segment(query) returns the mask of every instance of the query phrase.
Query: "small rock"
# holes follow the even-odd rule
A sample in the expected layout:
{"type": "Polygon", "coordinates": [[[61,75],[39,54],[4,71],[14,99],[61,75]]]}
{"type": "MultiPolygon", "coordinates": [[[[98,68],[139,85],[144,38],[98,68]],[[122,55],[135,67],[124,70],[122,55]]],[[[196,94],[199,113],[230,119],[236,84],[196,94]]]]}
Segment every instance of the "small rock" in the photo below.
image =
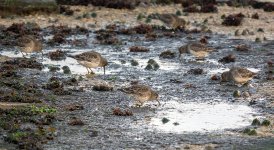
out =
{"type": "Polygon", "coordinates": [[[233,92],[233,97],[240,97],[241,96],[241,92],[238,90],[237,90],[233,92]]]}
{"type": "Polygon", "coordinates": [[[153,66],[150,64],[149,64],[144,68],[147,70],[153,70],[153,66]]]}
{"type": "Polygon", "coordinates": [[[258,28],[257,32],[264,32],[264,29],[262,28],[258,28]]]}
{"type": "Polygon", "coordinates": [[[132,61],[131,59],[131,65],[134,66],[138,66],[139,65],[138,61],[133,59],[132,61]]]}
{"type": "Polygon", "coordinates": [[[170,121],[170,120],[164,117],[162,120],[162,123],[165,124],[170,121]]]}
{"type": "Polygon", "coordinates": [[[67,66],[63,66],[62,69],[64,74],[71,74],[71,71],[69,67],[67,66]]]}
{"type": "Polygon", "coordinates": [[[262,42],[260,38],[258,36],[255,40],[255,42],[259,42],[258,43],[262,42]]]}
{"type": "Polygon", "coordinates": [[[260,126],[261,124],[259,120],[260,119],[255,118],[252,122],[251,126],[252,125],[253,126],[260,126]]]}
{"type": "Polygon", "coordinates": [[[176,126],[180,124],[178,122],[174,122],[174,123],[172,124],[176,126]]]}

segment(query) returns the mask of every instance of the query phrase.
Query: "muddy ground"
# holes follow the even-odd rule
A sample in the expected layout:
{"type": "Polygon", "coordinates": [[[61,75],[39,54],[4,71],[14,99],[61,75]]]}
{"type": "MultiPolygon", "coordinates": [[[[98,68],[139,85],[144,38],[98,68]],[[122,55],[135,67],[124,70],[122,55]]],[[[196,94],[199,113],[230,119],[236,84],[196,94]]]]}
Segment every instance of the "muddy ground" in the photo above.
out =
{"type": "MultiPolygon", "coordinates": [[[[228,35],[228,31],[234,33],[232,27],[209,25],[213,33],[187,33],[180,31],[153,29],[154,38],[149,38],[148,34],[140,34],[132,33],[122,34],[120,28],[130,28],[138,24],[136,17],[145,8],[139,8],[133,11],[107,9],[124,17],[124,23],[119,27],[105,31],[116,38],[109,41],[98,41],[99,32],[95,32],[96,29],[105,28],[104,25],[114,23],[116,19],[102,16],[109,14],[104,7],[102,9],[82,7],[77,14],[81,14],[87,10],[93,9],[99,15],[95,18],[75,20],[74,16],[67,17],[62,15],[52,16],[39,16],[33,20],[30,16],[12,19],[0,19],[4,25],[8,26],[15,22],[28,21],[35,21],[43,28],[39,32],[45,45],[44,54],[60,49],[67,53],[62,60],[51,60],[47,54],[42,59],[41,54],[32,54],[26,60],[31,61],[35,58],[44,68],[21,65],[22,61],[14,70],[21,77],[9,76],[11,72],[1,75],[1,80],[17,81],[21,78],[20,83],[35,83],[34,88],[39,90],[41,95],[35,95],[35,101],[20,101],[31,103],[35,102],[35,105],[46,105],[57,110],[54,114],[54,119],[48,124],[42,124],[45,132],[51,134],[41,134],[39,139],[44,140],[34,148],[49,149],[267,149],[271,150],[274,146],[274,120],[273,116],[274,110],[274,91],[273,70],[269,70],[269,62],[273,60],[274,43],[273,38],[273,27],[269,25],[274,21],[273,13],[260,12],[266,21],[258,20],[258,26],[250,25],[246,22],[238,28],[255,28],[264,26],[265,33],[259,33],[254,36],[245,36],[240,40],[228,35]],[[161,106],[157,106],[155,101],[147,103],[141,108],[133,107],[134,100],[117,89],[127,86],[136,81],[142,84],[149,85],[159,93],[161,106]],[[96,76],[86,76],[86,70],[72,58],[66,56],[73,55],[90,50],[94,50],[101,53],[109,62],[105,76],[101,67],[95,70],[96,76]],[[247,85],[240,87],[229,84],[220,84],[220,74],[234,65],[245,67],[257,73],[256,77],[247,85]],[[203,37],[207,37],[208,46],[215,49],[204,61],[196,61],[193,57],[186,55],[179,59],[178,48],[189,42],[199,40],[203,37]],[[77,24],[82,25],[84,21],[94,23],[95,19],[98,23],[81,34],[70,31],[61,44],[56,40],[51,40],[54,33],[47,26],[60,23],[67,24],[72,27],[77,24]],[[115,108],[132,112],[132,116],[118,116],[112,113],[115,108]],[[130,46],[142,46],[148,48],[149,52],[129,52],[130,46]],[[114,88],[108,91],[96,91],[93,87],[99,84],[104,84],[114,88]],[[236,58],[235,62],[226,63],[218,61],[229,54],[233,54],[236,58]],[[271,124],[267,126],[255,125],[250,125],[256,117],[260,121],[269,120],[271,124]],[[145,69],[150,59],[155,60],[159,67],[151,70],[145,69]],[[65,85],[55,88],[45,87],[51,80],[55,84],[56,79],[65,85]],[[170,59],[160,58],[161,53],[168,50],[174,53],[170,59]],[[235,47],[240,44],[248,45],[248,52],[237,51],[235,47]],[[249,92],[249,96],[234,97],[233,94],[237,89],[242,93],[249,92]],[[268,40],[261,42],[253,42],[255,36],[266,36],[268,40]],[[68,66],[72,74],[64,74],[62,67],[68,66]],[[58,18],[58,22],[48,23],[48,19],[53,20],[58,18]],[[220,34],[217,30],[222,30],[227,34],[220,34]],[[245,132],[247,128],[256,132],[245,132]],[[51,67],[56,67],[60,69],[56,71],[51,67]],[[202,72],[193,70],[199,68],[202,72]],[[212,76],[216,75],[216,80],[212,76]]],[[[5,130],[1,128],[0,149],[20,149],[20,139],[16,142],[7,140],[7,134],[16,132],[9,130],[5,130]]],[[[21,54],[12,44],[1,45],[1,54],[20,60],[21,54]]],[[[176,12],[178,6],[159,6],[159,8],[150,7],[147,9],[162,12],[165,8],[169,12],[176,12]]],[[[222,5],[221,10],[232,10],[243,12],[254,13],[259,10],[236,8],[232,8],[222,5]]],[[[35,133],[39,131],[36,126],[42,126],[36,121],[32,121],[30,130],[35,133]]],[[[16,88],[5,82],[1,87],[3,91],[16,88]]],[[[1,67],[12,58],[1,57],[1,67]]],[[[26,94],[27,100],[33,100],[28,97],[29,90],[20,90],[22,95],[26,94]]],[[[42,116],[50,111],[35,113],[31,111],[33,116],[42,116]]],[[[200,15],[203,20],[211,14],[200,15]]],[[[194,17],[199,14],[189,14],[188,18],[194,17]]],[[[2,103],[10,100],[1,98],[2,103]]],[[[17,132],[24,129],[15,127],[17,132]]],[[[28,145],[27,149],[34,149],[28,145]]],[[[123,22],[123,18],[119,21],[123,22]]]]}

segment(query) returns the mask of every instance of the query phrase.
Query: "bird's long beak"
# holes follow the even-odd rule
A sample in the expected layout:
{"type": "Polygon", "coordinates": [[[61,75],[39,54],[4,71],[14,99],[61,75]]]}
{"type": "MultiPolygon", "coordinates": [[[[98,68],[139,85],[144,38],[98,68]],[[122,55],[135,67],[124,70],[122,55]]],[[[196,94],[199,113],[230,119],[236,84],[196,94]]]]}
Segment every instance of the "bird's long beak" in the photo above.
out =
{"type": "Polygon", "coordinates": [[[105,74],[105,66],[103,67],[104,69],[104,76],[105,74]]]}

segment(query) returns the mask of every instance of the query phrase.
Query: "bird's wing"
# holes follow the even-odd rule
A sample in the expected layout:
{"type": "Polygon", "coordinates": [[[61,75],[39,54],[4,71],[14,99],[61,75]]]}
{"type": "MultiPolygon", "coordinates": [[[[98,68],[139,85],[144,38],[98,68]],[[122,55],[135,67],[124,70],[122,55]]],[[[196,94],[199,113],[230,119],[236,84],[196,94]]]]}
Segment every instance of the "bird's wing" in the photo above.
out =
{"type": "Polygon", "coordinates": [[[98,61],[100,58],[101,57],[99,53],[95,52],[86,52],[82,53],[78,55],[74,56],[75,59],[79,61],[83,61],[94,62],[98,62],[98,61]]]}
{"type": "Polygon", "coordinates": [[[173,21],[173,16],[170,14],[161,14],[159,17],[160,20],[165,23],[169,23],[173,21]]]}
{"type": "Polygon", "coordinates": [[[147,86],[137,85],[133,85],[133,86],[126,88],[122,89],[122,91],[128,94],[132,94],[141,96],[146,95],[150,92],[149,88],[147,86]]]}
{"type": "Polygon", "coordinates": [[[246,78],[250,78],[254,76],[255,74],[255,73],[247,69],[243,68],[238,68],[237,70],[242,77],[246,78]]]}
{"type": "Polygon", "coordinates": [[[193,43],[189,45],[192,50],[197,52],[200,51],[208,51],[209,48],[206,47],[206,45],[199,43],[193,43]]]}
{"type": "Polygon", "coordinates": [[[33,44],[33,39],[32,39],[29,37],[20,37],[17,41],[17,46],[20,47],[26,47],[30,45],[32,42],[33,44]]]}

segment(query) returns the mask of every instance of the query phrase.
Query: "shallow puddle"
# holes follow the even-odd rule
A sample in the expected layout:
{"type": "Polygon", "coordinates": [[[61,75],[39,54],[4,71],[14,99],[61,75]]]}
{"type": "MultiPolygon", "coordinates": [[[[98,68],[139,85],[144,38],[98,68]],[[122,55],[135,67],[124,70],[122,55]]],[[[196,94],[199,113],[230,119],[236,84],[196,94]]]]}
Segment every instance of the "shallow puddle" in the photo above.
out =
{"type": "Polygon", "coordinates": [[[167,103],[163,105],[161,111],[158,111],[154,118],[151,119],[150,126],[155,129],[159,131],[166,132],[178,133],[193,132],[205,132],[222,131],[226,129],[235,129],[244,127],[250,125],[254,117],[257,113],[252,108],[245,105],[236,105],[224,103],[209,104],[205,103],[186,103],[186,104],[173,101],[167,103]],[[165,118],[169,120],[165,120],[165,118]]]}

